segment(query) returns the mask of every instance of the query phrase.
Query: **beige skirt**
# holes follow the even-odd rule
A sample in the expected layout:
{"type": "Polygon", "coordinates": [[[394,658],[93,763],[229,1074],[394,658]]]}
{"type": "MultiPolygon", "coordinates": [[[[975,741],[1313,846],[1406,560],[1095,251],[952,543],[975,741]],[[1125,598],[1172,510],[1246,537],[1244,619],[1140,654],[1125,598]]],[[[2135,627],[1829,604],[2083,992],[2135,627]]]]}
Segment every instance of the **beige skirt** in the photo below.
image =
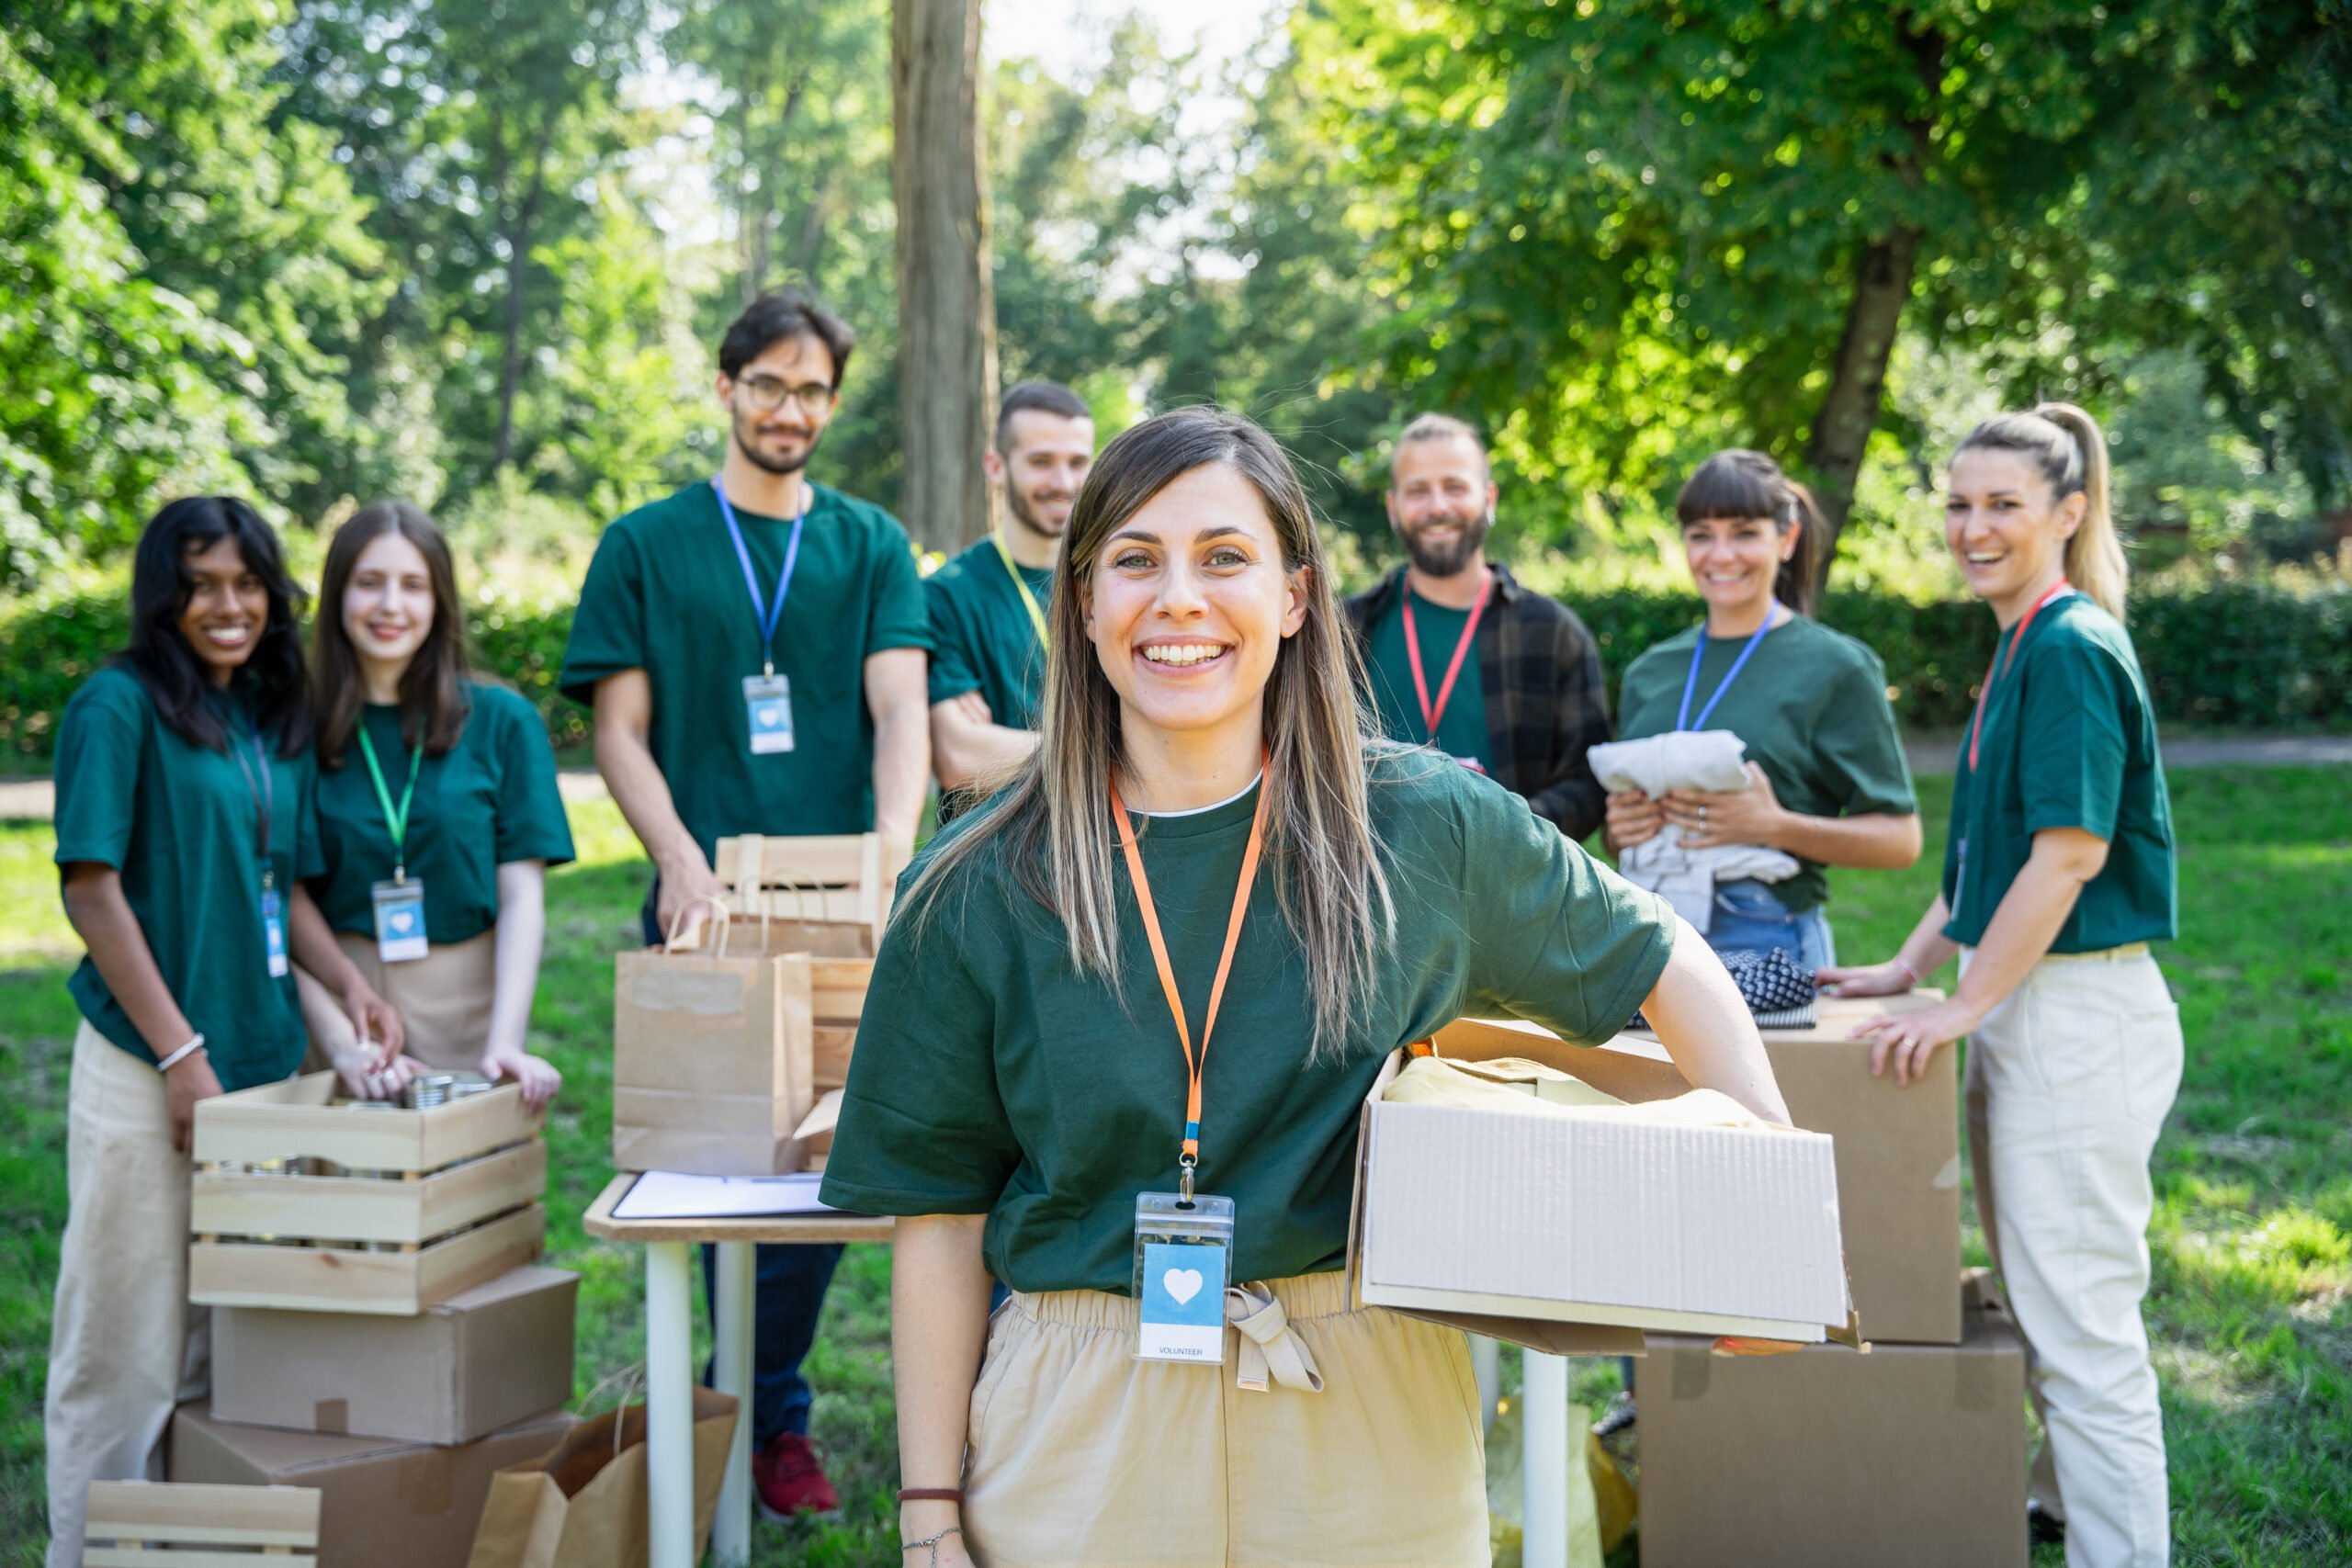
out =
{"type": "MultiPolygon", "coordinates": [[[[370,986],[401,1014],[406,1030],[406,1054],[440,1071],[478,1071],[486,1053],[495,985],[495,928],[461,943],[434,944],[424,958],[390,964],[381,962],[374,939],[345,931],[334,932],[339,943],[370,986]]],[[[298,966],[295,971],[311,1050],[304,1070],[316,1071],[332,1066],[332,1053],[351,1046],[356,1032],[338,998],[298,966]]]]}
{"type": "Polygon", "coordinates": [[[1319,1393],[1271,1382],[1264,1393],[1237,1388],[1240,1333],[1228,1326],[1222,1368],[1135,1359],[1138,1316],[1135,1301],[1093,1291],[1013,1295],[996,1314],[970,1409],[964,1527],[979,1568],[1140,1568],[1144,1565],[1486,1564],[1489,1560],[1480,1401],[1462,1334],[1380,1308],[1349,1310],[1344,1275],[1334,1272],[1272,1281],[1267,1286],[1322,1380],[1319,1393]]]}

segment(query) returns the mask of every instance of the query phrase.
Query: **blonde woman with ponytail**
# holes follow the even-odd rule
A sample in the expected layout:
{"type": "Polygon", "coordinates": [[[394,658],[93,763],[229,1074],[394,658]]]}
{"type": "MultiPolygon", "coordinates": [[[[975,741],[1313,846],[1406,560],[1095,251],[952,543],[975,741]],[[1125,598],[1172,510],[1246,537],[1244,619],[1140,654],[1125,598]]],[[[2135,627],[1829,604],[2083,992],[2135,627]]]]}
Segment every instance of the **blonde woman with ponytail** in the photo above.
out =
{"type": "Polygon", "coordinates": [[[1720,966],[1664,904],[1597,864],[1500,785],[1423,751],[1366,739],[1340,613],[1306,498],[1280,447],[1249,421],[1195,409],[1145,421],[1105,447],[1075,503],[1050,600],[1051,635],[1038,750],[919,858],[878,956],[821,1194],[833,1205],[897,1215],[892,1314],[905,1562],[914,1567],[1220,1563],[1484,1563],[1488,1548],[1477,1395],[1460,1334],[1349,1300],[1343,1270],[1360,1103],[1386,1055],[1467,1012],[1522,1016],[1583,1043],[1608,1038],[1642,1007],[1686,1075],[1779,1122],[1787,1116],[1750,1018],[1720,966]],[[1148,1252],[1181,1216],[1211,1225],[1227,1201],[1226,1247],[1148,1252]],[[1152,1195],[1193,1206],[1139,1220],[1152,1195]],[[991,1274],[1013,1293],[985,1315],[991,1274]]]}
{"type": "Polygon", "coordinates": [[[2176,935],[2173,831],[2151,701],[2123,621],[2126,565],[2110,520],[2105,441],[2090,415],[2068,404],[1989,419],[1962,441],[1948,476],[1946,539],[1972,589],[1992,607],[2002,631],[1960,756],[1941,892],[1895,957],[1876,966],[1823,970],[1820,980],[1842,996],[1898,994],[1958,953],[1961,981],[1949,1001],[1860,1026],[1876,1040],[1872,1066],[1914,1083],[1937,1048],[1966,1033],[1968,1122],[1978,1209],[2015,1317],[2033,1352],[2032,1391],[2046,1430],[2029,1511],[2037,1538],[2064,1537],[2072,1568],[2144,1568],[2168,1561],[2167,1477],[2156,1386],[2140,1310],[2148,1280],[2149,1156],[2179,1083],[2184,1046],[2177,1013],[2148,944],[2176,935]]]}

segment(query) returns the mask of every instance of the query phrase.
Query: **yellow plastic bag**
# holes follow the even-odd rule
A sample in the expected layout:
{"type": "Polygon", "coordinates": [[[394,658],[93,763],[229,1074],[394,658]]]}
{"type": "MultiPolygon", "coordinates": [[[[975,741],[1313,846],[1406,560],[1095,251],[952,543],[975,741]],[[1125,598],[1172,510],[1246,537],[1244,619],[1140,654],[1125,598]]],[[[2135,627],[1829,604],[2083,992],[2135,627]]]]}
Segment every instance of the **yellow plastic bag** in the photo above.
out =
{"type": "MultiPolygon", "coordinates": [[[[1487,1434],[1487,1478],[1493,1568],[1522,1568],[1524,1454],[1521,1401],[1515,1396],[1505,1403],[1487,1434]]],[[[1590,1414],[1585,1405],[1571,1403],[1566,1409],[1570,1433],[1586,1436],[1585,1463],[1571,1463],[1566,1480],[1567,1544],[1566,1568],[1602,1568],[1606,1550],[1598,1495],[1589,1466],[1596,1446],[1589,1435],[1590,1414]]],[[[1600,1458],[1614,1474],[1614,1466],[1602,1452],[1600,1458]]]]}

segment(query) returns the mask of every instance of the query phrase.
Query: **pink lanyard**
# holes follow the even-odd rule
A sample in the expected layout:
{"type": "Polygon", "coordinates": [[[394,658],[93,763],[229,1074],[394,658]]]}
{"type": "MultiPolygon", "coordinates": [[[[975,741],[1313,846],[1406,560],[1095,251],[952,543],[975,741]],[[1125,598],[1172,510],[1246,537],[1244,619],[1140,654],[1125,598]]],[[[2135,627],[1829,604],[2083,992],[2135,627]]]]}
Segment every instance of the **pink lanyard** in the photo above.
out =
{"type": "Polygon", "coordinates": [[[1969,766],[1972,773],[1976,772],[1983,721],[1996,679],[2007,671],[2034,620],[2043,607],[2073,591],[2063,577],[2024,614],[2015,629],[2005,655],[1989,670],[1973,718],[1969,749],[1969,766]]]}

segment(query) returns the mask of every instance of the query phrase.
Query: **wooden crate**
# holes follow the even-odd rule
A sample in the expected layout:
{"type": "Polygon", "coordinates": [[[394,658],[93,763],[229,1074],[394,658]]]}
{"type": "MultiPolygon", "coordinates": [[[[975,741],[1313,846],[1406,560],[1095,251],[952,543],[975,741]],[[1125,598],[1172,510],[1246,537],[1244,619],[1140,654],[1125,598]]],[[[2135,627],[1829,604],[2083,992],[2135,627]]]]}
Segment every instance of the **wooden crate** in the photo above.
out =
{"type": "Polygon", "coordinates": [[[361,1110],[343,1098],[335,1073],[318,1072],[202,1100],[196,1108],[192,1156],[199,1166],[222,1162],[250,1163],[292,1157],[324,1159],[344,1167],[423,1175],[539,1135],[546,1116],[525,1107],[519,1088],[511,1084],[426,1111],[361,1110]]]}
{"type": "Polygon", "coordinates": [[[83,1568],[311,1568],[315,1563],[322,1493],[313,1488],[100,1481],[89,1484],[83,1568]]]}
{"type": "Polygon", "coordinates": [[[911,860],[912,840],[868,833],[862,835],[782,837],[746,835],[718,839],[713,859],[714,875],[729,891],[725,901],[736,918],[849,923],[865,928],[865,953],[874,952],[888,915],[899,875],[911,860]]]}
{"type": "Polygon", "coordinates": [[[537,1259],[545,1248],[546,1214],[543,1205],[533,1204],[412,1250],[380,1251],[361,1247],[199,1239],[190,1247],[188,1300],[197,1304],[413,1316],[460,1292],[537,1259]]]}
{"type": "Polygon", "coordinates": [[[845,1085],[848,1066],[873,969],[871,959],[818,959],[813,962],[811,988],[812,1042],[811,1086],[817,1098],[845,1085]]]}
{"type": "Polygon", "coordinates": [[[317,1073],[201,1101],[195,1111],[189,1298],[198,1304],[412,1314],[537,1257],[544,1245],[547,1154],[539,1134],[545,1116],[524,1106],[519,1089],[510,1084],[429,1110],[365,1109],[341,1100],[335,1074],[317,1073]],[[262,1172],[252,1166],[290,1162],[292,1170],[262,1172]]]}

